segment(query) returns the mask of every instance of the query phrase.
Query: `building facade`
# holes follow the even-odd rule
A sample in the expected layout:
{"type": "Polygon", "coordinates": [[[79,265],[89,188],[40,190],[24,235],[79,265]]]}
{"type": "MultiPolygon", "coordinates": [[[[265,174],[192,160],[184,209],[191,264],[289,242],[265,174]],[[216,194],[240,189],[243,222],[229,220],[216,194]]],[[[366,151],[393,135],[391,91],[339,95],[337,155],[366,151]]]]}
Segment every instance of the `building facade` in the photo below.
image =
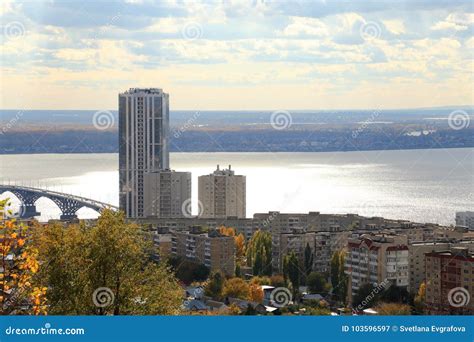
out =
{"type": "Polygon", "coordinates": [[[222,235],[216,230],[203,231],[200,226],[191,227],[187,232],[172,232],[171,249],[172,255],[182,257],[193,262],[203,264],[209,268],[213,272],[219,271],[228,276],[233,276],[235,273],[235,256],[236,252],[234,238],[222,235]]]}
{"type": "Polygon", "coordinates": [[[425,313],[433,315],[450,315],[457,314],[474,315],[474,255],[466,248],[455,247],[448,250],[431,252],[425,255],[426,271],[426,288],[425,313]]]}
{"type": "Polygon", "coordinates": [[[384,283],[406,288],[408,285],[408,277],[409,265],[407,240],[405,236],[391,235],[382,235],[373,234],[369,235],[364,235],[355,239],[349,239],[347,247],[347,252],[345,264],[345,272],[348,276],[349,280],[351,298],[356,294],[360,287],[366,284],[377,284],[384,283]]]}
{"type": "Polygon", "coordinates": [[[466,211],[462,212],[456,212],[456,225],[460,226],[464,226],[470,229],[470,230],[474,230],[474,212],[472,211],[466,211]]]}
{"type": "Polygon", "coordinates": [[[463,247],[467,248],[472,252],[474,252],[474,240],[456,240],[452,239],[452,240],[431,241],[419,242],[409,244],[409,259],[410,263],[409,284],[408,290],[412,293],[416,294],[422,282],[425,281],[426,269],[425,258],[425,254],[432,252],[436,252],[450,249],[454,247],[463,247]]]}
{"type": "Polygon", "coordinates": [[[198,177],[198,197],[202,210],[198,215],[204,218],[225,218],[229,217],[242,218],[246,218],[246,177],[242,175],[236,175],[229,164],[229,169],[221,170],[218,165],[216,170],[211,174],[198,177]]]}
{"type": "Polygon", "coordinates": [[[130,219],[144,217],[147,205],[145,201],[144,184],[145,173],[169,169],[168,137],[169,133],[169,96],[160,89],[154,88],[133,88],[119,95],[119,197],[120,207],[130,219]]]}
{"type": "Polygon", "coordinates": [[[191,194],[191,173],[187,172],[178,172],[171,170],[165,170],[161,171],[144,173],[144,198],[145,200],[144,217],[171,218],[187,217],[187,211],[190,206],[191,194]]]}

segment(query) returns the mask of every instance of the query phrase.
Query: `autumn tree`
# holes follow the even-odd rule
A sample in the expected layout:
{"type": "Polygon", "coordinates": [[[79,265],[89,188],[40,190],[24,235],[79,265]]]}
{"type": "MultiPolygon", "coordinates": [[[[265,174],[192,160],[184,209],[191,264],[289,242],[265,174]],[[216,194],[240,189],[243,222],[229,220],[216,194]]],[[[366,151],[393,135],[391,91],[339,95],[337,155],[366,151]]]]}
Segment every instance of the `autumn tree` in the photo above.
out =
{"type": "Polygon", "coordinates": [[[274,275],[270,277],[270,285],[276,287],[285,287],[286,285],[286,283],[284,277],[281,275],[274,275]]]}
{"type": "Polygon", "coordinates": [[[250,289],[248,283],[244,280],[240,278],[236,277],[235,278],[231,278],[225,281],[224,287],[223,290],[223,296],[226,297],[238,298],[246,300],[249,298],[250,293],[250,289]]]}
{"type": "Polygon", "coordinates": [[[8,217],[12,214],[7,208],[9,204],[7,199],[0,201],[0,244],[1,262],[0,285],[0,311],[2,315],[13,314],[46,314],[46,294],[47,288],[38,284],[36,280],[36,275],[39,269],[39,263],[37,259],[37,250],[29,244],[31,234],[28,226],[8,217]]]}
{"type": "Polygon", "coordinates": [[[426,295],[426,283],[423,281],[420,285],[417,294],[414,299],[414,309],[416,314],[423,314],[424,310],[425,301],[426,295]]]}
{"type": "Polygon", "coordinates": [[[272,272],[272,251],[271,247],[272,245],[271,234],[268,232],[264,232],[258,229],[254,234],[248,244],[247,251],[247,260],[248,266],[251,266],[253,270],[253,274],[258,276],[263,275],[271,276],[272,272]]]}
{"type": "Polygon", "coordinates": [[[249,301],[260,303],[262,302],[264,297],[264,293],[262,288],[261,285],[254,283],[250,283],[249,286],[249,295],[248,297],[249,301]]]}
{"type": "Polygon", "coordinates": [[[250,281],[251,284],[264,285],[270,285],[271,283],[271,279],[267,276],[255,276],[251,278],[250,281]]]}
{"type": "Polygon", "coordinates": [[[411,313],[411,308],[409,305],[396,303],[380,303],[373,309],[380,315],[410,315],[411,313]]]}
{"type": "Polygon", "coordinates": [[[70,225],[65,228],[60,224],[51,224],[35,233],[35,244],[39,250],[38,258],[43,266],[39,272],[43,284],[48,287],[48,302],[51,314],[141,314],[179,314],[182,292],[171,271],[165,265],[155,265],[147,253],[151,248],[140,227],[126,222],[123,213],[118,213],[105,209],[95,224],[89,227],[83,223],[70,225]]]}
{"type": "Polygon", "coordinates": [[[236,257],[238,262],[241,262],[245,254],[245,238],[243,234],[242,233],[238,234],[236,234],[235,229],[231,227],[220,226],[218,229],[219,233],[223,235],[228,236],[234,237],[234,242],[236,249],[236,257]]]}

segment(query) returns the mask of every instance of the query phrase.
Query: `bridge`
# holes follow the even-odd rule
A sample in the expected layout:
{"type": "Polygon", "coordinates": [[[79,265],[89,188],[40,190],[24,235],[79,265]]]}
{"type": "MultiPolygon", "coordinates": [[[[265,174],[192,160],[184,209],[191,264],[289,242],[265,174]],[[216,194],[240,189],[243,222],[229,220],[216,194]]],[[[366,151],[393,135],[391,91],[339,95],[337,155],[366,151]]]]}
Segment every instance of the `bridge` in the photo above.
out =
{"type": "Polygon", "coordinates": [[[9,192],[16,196],[21,203],[19,214],[19,218],[31,218],[41,214],[36,210],[36,206],[35,204],[38,199],[44,197],[50,199],[58,206],[62,213],[60,217],[61,220],[68,220],[77,219],[76,211],[84,207],[89,208],[99,212],[107,208],[114,210],[118,210],[118,207],[98,201],[82,197],[49,190],[30,187],[14,185],[0,185],[0,193],[9,192]]]}

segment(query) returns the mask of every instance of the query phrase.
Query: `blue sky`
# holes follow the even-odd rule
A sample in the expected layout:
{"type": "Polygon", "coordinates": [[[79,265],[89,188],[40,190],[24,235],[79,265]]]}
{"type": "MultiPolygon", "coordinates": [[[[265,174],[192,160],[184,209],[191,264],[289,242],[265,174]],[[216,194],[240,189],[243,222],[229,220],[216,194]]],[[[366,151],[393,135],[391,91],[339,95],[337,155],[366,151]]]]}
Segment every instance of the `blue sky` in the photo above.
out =
{"type": "Polygon", "coordinates": [[[268,1],[264,0],[199,2],[167,1],[51,1],[2,1],[1,17],[2,65],[0,88],[2,95],[1,108],[67,109],[114,109],[117,105],[117,93],[136,86],[159,87],[170,93],[172,108],[179,109],[270,109],[399,108],[473,104],[474,9],[472,1],[431,1],[425,0],[403,1],[268,1]]]}

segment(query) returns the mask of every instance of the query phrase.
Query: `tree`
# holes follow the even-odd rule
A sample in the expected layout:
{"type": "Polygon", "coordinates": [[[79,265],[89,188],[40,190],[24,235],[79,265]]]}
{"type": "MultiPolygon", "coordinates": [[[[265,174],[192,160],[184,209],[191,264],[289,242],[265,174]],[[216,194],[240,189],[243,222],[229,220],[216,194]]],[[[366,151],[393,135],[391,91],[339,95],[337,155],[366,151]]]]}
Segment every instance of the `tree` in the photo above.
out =
{"type": "Polygon", "coordinates": [[[39,273],[42,283],[50,289],[47,293],[50,314],[97,314],[101,315],[112,314],[116,315],[123,314],[155,315],[176,314],[180,312],[182,292],[170,269],[164,265],[155,265],[147,251],[151,250],[150,242],[145,237],[144,233],[137,225],[126,222],[123,213],[118,213],[105,209],[95,224],[91,226],[72,224],[65,228],[59,224],[51,224],[44,227],[37,227],[35,242],[39,252],[38,258],[42,267],[39,273]]]}
{"type": "Polygon", "coordinates": [[[235,278],[231,278],[225,281],[225,282],[223,290],[223,296],[225,297],[229,297],[238,298],[246,300],[248,299],[250,294],[250,290],[249,286],[246,281],[240,278],[236,277],[235,278]]]}
{"type": "Polygon", "coordinates": [[[300,281],[300,272],[299,261],[297,255],[293,252],[289,253],[291,254],[285,256],[284,261],[284,269],[287,273],[286,277],[290,282],[292,286],[293,290],[293,294],[296,298],[296,294],[298,293],[300,281]]]}
{"type": "Polygon", "coordinates": [[[344,270],[345,256],[345,252],[342,250],[334,252],[334,253],[331,259],[330,271],[331,283],[333,290],[333,295],[335,299],[340,301],[345,302],[347,295],[348,278],[344,270]]]}
{"type": "Polygon", "coordinates": [[[311,272],[308,277],[307,284],[308,288],[311,293],[322,293],[327,292],[329,286],[323,276],[319,273],[315,272],[311,272]]]}
{"type": "Polygon", "coordinates": [[[392,285],[387,288],[381,293],[380,299],[385,302],[398,303],[407,303],[409,298],[409,294],[407,290],[404,288],[393,285],[392,285]]]}
{"type": "Polygon", "coordinates": [[[420,284],[417,294],[414,299],[414,307],[415,313],[419,314],[423,314],[424,310],[425,301],[426,295],[426,285],[424,281],[420,284]]]}
{"type": "Polygon", "coordinates": [[[28,241],[31,236],[30,229],[22,223],[18,223],[15,219],[9,219],[7,215],[11,215],[11,211],[5,208],[9,206],[8,200],[1,200],[0,205],[0,260],[2,272],[0,274],[0,312],[2,315],[13,314],[46,314],[46,294],[47,288],[38,284],[36,280],[36,275],[39,269],[39,263],[37,259],[37,250],[33,247],[28,245],[28,241]]]}
{"type": "Polygon", "coordinates": [[[309,243],[308,242],[305,248],[304,255],[305,276],[306,277],[311,273],[313,266],[313,253],[310,247],[309,243]]]}
{"type": "Polygon", "coordinates": [[[255,276],[251,278],[250,283],[252,284],[265,285],[269,285],[271,284],[271,280],[269,277],[265,276],[255,276]]]}
{"type": "Polygon", "coordinates": [[[264,297],[264,293],[260,285],[255,283],[250,283],[249,288],[249,295],[248,297],[249,301],[260,303],[262,302],[264,297]]]}
{"type": "Polygon", "coordinates": [[[367,283],[360,286],[353,300],[353,307],[359,309],[357,310],[362,310],[371,307],[375,305],[379,299],[380,295],[375,289],[373,285],[369,283],[367,283]]]}
{"type": "Polygon", "coordinates": [[[236,234],[235,229],[231,227],[220,226],[218,229],[219,233],[226,236],[230,236],[234,237],[234,242],[236,249],[236,257],[238,261],[241,261],[245,254],[245,238],[243,234],[242,233],[238,234],[236,234]]]}
{"type": "Polygon", "coordinates": [[[254,275],[266,275],[270,276],[272,273],[272,252],[271,245],[272,247],[271,233],[265,232],[259,230],[254,233],[252,238],[249,242],[247,250],[247,258],[248,266],[252,267],[254,275]]]}
{"type": "Polygon", "coordinates": [[[278,287],[285,287],[286,285],[286,283],[284,277],[281,275],[274,275],[270,277],[270,281],[271,286],[278,287]]]}
{"type": "Polygon", "coordinates": [[[168,259],[168,262],[175,274],[178,279],[186,284],[190,284],[193,282],[205,281],[209,277],[210,269],[203,264],[195,262],[190,261],[178,256],[173,256],[168,259]]]}
{"type": "Polygon", "coordinates": [[[380,303],[373,309],[378,312],[379,315],[410,315],[411,313],[411,308],[409,305],[396,303],[380,303]]]}
{"type": "Polygon", "coordinates": [[[222,298],[222,294],[224,286],[225,278],[222,274],[221,272],[216,272],[211,275],[211,276],[206,286],[205,287],[205,294],[210,297],[218,299],[222,298]]]}
{"type": "Polygon", "coordinates": [[[338,287],[340,279],[339,278],[339,272],[340,258],[339,251],[335,251],[332,256],[330,264],[330,268],[331,284],[334,289],[338,287]]]}

